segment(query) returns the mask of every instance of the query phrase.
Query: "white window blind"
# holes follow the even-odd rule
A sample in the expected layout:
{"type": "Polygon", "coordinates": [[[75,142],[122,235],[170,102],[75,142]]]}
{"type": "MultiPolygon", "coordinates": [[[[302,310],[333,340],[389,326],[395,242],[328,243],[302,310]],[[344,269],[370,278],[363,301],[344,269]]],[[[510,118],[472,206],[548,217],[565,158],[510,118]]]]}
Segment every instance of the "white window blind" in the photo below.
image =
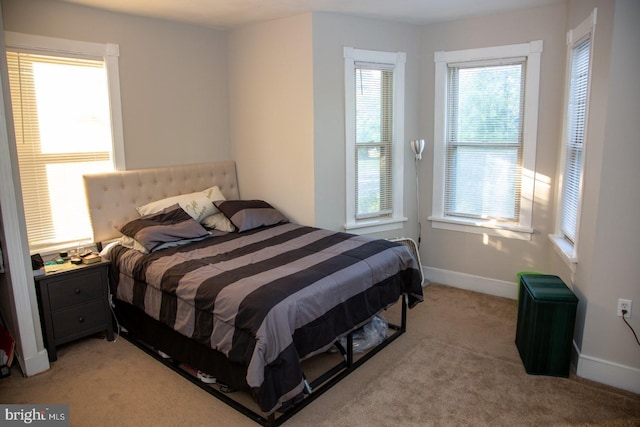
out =
{"type": "Polygon", "coordinates": [[[562,193],[561,216],[561,231],[568,240],[575,244],[581,191],[583,152],[587,115],[589,79],[590,47],[590,39],[586,38],[572,49],[571,59],[569,95],[567,109],[567,124],[565,147],[565,167],[562,193]]]}
{"type": "Polygon", "coordinates": [[[345,230],[360,234],[375,233],[399,229],[407,219],[403,214],[403,188],[404,156],[406,145],[402,143],[404,136],[404,76],[406,53],[364,50],[345,46],[344,50],[345,132],[345,175],[346,215],[345,230]]]}
{"type": "Polygon", "coordinates": [[[112,158],[113,146],[109,93],[105,64],[102,59],[90,59],[33,54],[26,52],[8,51],[7,56],[18,158],[29,245],[32,252],[67,246],[79,241],[90,241],[91,229],[87,214],[82,177],[86,173],[109,171],[114,169],[112,158]]]}
{"type": "Polygon", "coordinates": [[[356,219],[362,219],[388,216],[393,214],[392,179],[393,117],[393,70],[377,64],[356,63],[354,76],[356,107],[355,117],[356,121],[355,161],[356,181],[356,219]]]}
{"type": "Polygon", "coordinates": [[[520,210],[526,63],[524,58],[506,61],[458,65],[449,63],[448,68],[444,198],[444,215],[451,217],[487,219],[508,223],[518,223],[520,210]]]}

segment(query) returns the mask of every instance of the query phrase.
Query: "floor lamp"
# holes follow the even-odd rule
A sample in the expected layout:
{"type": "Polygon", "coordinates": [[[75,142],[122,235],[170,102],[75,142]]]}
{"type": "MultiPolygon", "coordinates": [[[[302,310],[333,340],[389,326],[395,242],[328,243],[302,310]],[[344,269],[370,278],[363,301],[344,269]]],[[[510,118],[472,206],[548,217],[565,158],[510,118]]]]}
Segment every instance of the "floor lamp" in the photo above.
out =
{"type": "Polygon", "coordinates": [[[419,191],[418,162],[418,161],[422,159],[422,153],[424,149],[425,145],[425,139],[418,139],[416,140],[411,140],[410,143],[411,148],[415,156],[414,158],[416,179],[416,194],[417,210],[418,232],[418,238],[417,243],[419,248],[421,241],[421,229],[420,214],[419,191]]]}

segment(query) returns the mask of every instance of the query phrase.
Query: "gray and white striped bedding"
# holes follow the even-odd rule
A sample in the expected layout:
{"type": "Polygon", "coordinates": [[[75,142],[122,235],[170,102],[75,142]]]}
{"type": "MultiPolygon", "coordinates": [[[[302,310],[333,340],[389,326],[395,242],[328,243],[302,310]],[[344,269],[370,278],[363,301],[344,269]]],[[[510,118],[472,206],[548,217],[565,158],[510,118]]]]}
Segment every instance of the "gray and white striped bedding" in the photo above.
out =
{"type": "Polygon", "coordinates": [[[145,311],[148,315],[182,333],[221,352],[231,360],[247,367],[247,381],[261,410],[268,414],[303,390],[303,375],[300,365],[301,361],[330,347],[335,340],[361,324],[382,309],[397,301],[401,294],[407,294],[410,308],[423,299],[418,265],[407,248],[394,242],[286,223],[242,233],[230,233],[177,247],[160,250],[147,255],[118,245],[109,252],[116,279],[113,285],[116,297],[145,311]]]}

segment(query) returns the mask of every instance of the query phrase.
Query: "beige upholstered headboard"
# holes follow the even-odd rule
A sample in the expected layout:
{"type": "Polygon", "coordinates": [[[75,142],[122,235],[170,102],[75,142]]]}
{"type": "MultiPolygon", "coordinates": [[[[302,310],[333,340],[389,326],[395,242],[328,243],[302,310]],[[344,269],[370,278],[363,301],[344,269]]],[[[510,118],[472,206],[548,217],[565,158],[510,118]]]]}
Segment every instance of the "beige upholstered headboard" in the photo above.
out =
{"type": "Polygon", "coordinates": [[[200,191],[215,185],[219,187],[226,199],[240,199],[235,164],[232,160],[179,166],[83,175],[89,214],[93,230],[94,243],[103,243],[121,236],[116,227],[140,216],[135,208],[150,202],[172,196],[200,191]]]}

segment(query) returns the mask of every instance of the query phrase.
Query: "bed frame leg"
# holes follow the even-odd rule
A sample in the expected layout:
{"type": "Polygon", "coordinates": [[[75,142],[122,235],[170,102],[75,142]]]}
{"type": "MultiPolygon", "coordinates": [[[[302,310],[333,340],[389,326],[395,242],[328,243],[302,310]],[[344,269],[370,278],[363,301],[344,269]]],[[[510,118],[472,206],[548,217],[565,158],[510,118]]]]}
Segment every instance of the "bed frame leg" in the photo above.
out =
{"type": "Polygon", "coordinates": [[[346,360],[346,364],[347,368],[351,368],[353,364],[353,332],[352,332],[347,335],[347,339],[346,360]]]}
{"type": "Polygon", "coordinates": [[[406,332],[407,322],[407,315],[408,299],[408,295],[405,294],[403,298],[402,305],[401,320],[401,324],[400,329],[402,332],[406,332]]]}

